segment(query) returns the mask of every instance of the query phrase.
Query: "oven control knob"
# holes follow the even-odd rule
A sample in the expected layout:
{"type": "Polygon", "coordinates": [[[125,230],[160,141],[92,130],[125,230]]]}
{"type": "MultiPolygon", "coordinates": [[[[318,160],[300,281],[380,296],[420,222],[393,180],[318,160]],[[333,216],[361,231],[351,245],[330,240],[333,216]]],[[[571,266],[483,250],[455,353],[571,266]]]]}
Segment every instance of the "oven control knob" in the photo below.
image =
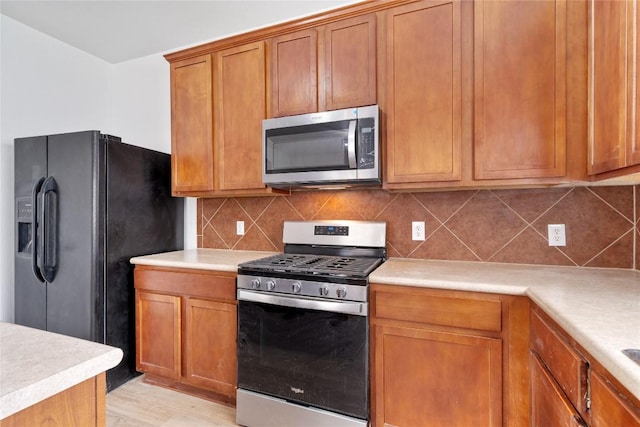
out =
{"type": "Polygon", "coordinates": [[[301,289],[301,283],[298,281],[292,283],[292,292],[295,293],[299,293],[301,289]]]}
{"type": "Polygon", "coordinates": [[[261,279],[252,279],[251,282],[251,286],[253,289],[257,289],[260,288],[261,283],[260,280],[261,279]]]}
{"type": "Polygon", "coordinates": [[[329,288],[327,286],[323,286],[319,288],[319,292],[320,296],[327,296],[329,293],[329,288]]]}
{"type": "Polygon", "coordinates": [[[275,287],[275,282],[271,280],[270,280],[266,282],[266,289],[269,291],[273,291],[275,287]]]}
{"type": "Polygon", "coordinates": [[[346,288],[342,287],[338,289],[337,288],[336,294],[338,298],[345,298],[347,294],[347,292],[346,288]]]}

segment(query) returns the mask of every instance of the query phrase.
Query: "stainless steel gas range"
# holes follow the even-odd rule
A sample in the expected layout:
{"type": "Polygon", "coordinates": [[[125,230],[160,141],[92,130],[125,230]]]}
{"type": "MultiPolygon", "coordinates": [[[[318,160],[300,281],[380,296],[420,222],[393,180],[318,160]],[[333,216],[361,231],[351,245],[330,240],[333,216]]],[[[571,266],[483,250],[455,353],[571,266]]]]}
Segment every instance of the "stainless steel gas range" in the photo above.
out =
{"type": "Polygon", "coordinates": [[[386,260],[386,224],[382,222],[333,221],[286,221],[283,230],[284,253],[242,264],[238,268],[237,291],[238,305],[238,369],[237,424],[250,427],[267,426],[361,427],[369,424],[368,275],[386,260]]]}

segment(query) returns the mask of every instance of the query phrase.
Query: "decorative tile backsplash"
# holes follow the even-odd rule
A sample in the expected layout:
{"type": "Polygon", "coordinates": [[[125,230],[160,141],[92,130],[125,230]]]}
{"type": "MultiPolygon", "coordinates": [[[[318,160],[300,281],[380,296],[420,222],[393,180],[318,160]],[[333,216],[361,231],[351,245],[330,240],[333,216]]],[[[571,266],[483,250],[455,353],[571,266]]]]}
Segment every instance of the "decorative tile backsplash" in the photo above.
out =
{"type": "Polygon", "coordinates": [[[387,255],[394,257],[597,267],[640,268],[640,257],[636,249],[640,244],[640,227],[636,219],[640,210],[640,202],[635,201],[633,186],[609,186],[506,190],[483,190],[413,193],[391,193],[381,190],[293,192],[290,196],[208,199],[198,199],[198,247],[244,250],[282,251],[282,223],[286,220],[338,219],[387,221],[387,255]],[[547,241],[547,224],[565,224],[567,245],[563,247],[549,247],[547,241]],[[411,241],[411,221],[426,221],[426,241],[411,241]],[[245,235],[236,235],[236,221],[245,221],[245,235]]]}

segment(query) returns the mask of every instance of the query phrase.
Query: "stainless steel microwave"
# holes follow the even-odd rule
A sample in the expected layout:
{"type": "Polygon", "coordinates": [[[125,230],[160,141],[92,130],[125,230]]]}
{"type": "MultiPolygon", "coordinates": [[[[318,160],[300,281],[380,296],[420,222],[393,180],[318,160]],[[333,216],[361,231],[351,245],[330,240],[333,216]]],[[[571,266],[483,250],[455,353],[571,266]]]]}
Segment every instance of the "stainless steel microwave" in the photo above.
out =
{"type": "Polygon", "coordinates": [[[263,120],[263,182],[271,187],[302,187],[367,184],[379,184],[381,180],[379,131],[379,109],[377,105],[276,118],[263,120]]]}

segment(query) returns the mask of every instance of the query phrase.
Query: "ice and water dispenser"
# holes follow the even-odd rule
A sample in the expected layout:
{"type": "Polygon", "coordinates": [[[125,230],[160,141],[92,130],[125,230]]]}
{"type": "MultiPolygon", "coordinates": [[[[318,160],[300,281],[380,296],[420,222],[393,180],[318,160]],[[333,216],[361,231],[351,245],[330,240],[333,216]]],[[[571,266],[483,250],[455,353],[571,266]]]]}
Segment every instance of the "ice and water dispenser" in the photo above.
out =
{"type": "Polygon", "coordinates": [[[32,232],[33,208],[32,197],[20,197],[16,199],[17,207],[16,208],[17,236],[17,254],[29,257],[32,251],[32,232]]]}

